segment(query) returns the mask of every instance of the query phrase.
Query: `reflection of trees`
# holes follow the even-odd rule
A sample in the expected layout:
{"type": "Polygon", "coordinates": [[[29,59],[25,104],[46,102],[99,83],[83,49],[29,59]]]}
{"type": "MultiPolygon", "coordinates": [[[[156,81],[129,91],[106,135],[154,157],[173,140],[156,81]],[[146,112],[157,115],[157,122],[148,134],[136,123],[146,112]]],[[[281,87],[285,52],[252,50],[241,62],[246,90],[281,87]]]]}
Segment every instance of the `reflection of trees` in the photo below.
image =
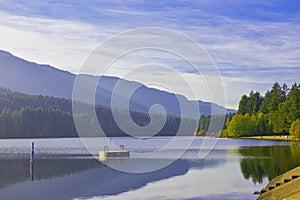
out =
{"type": "MultiPolygon", "coordinates": [[[[68,175],[76,173],[93,168],[104,166],[97,161],[92,159],[68,159],[62,158],[60,159],[38,159],[34,160],[34,179],[37,180],[46,179],[55,177],[68,175]]],[[[0,183],[0,188],[8,186],[12,184],[25,181],[30,180],[30,164],[29,159],[7,159],[3,160],[0,160],[0,176],[1,174],[0,183]]]]}
{"type": "MultiPolygon", "coordinates": [[[[47,159],[48,163],[43,161],[43,165],[35,166],[42,170],[41,172],[35,171],[35,176],[41,179],[52,178],[47,180],[42,180],[32,183],[28,182],[13,186],[12,186],[6,190],[4,184],[11,179],[10,184],[29,180],[29,171],[18,171],[19,169],[23,170],[20,165],[18,170],[10,169],[5,170],[1,169],[0,173],[5,172],[11,174],[3,179],[1,176],[0,197],[5,197],[5,199],[40,199],[47,200],[60,199],[89,198],[95,196],[115,195],[132,190],[138,189],[152,182],[158,181],[170,178],[175,176],[179,176],[187,173],[189,169],[189,163],[184,160],[177,160],[166,167],[153,172],[143,173],[128,173],[105,167],[96,160],[85,160],[87,159],[77,160],[57,159],[56,167],[51,168],[47,168],[47,165],[53,165],[52,163],[53,159],[47,159]],[[63,179],[59,178],[54,178],[58,176],[64,176],[63,179]],[[90,167],[94,169],[84,171],[84,170],[90,167]],[[16,175],[22,176],[17,179],[16,175]],[[19,174],[14,174],[15,171],[19,174]]],[[[159,162],[163,161],[159,159],[147,160],[136,160],[132,159],[128,166],[134,166],[131,164],[142,164],[139,166],[144,166],[153,162],[159,162]],[[143,164],[139,163],[141,162],[146,162],[143,164]]],[[[12,164],[18,164],[15,160],[12,164]]],[[[27,163],[24,159],[22,162],[27,163]]],[[[25,163],[23,167],[27,167],[25,163]]],[[[29,170],[28,166],[26,170],[29,170]]],[[[5,162],[10,162],[6,160],[5,162]]],[[[127,162],[122,163],[126,164],[127,162]]]]}
{"type": "Polygon", "coordinates": [[[243,175],[247,180],[251,178],[254,183],[261,183],[264,177],[268,177],[269,180],[283,173],[300,165],[300,145],[291,145],[289,146],[270,146],[248,147],[239,149],[239,152],[243,157],[240,164],[243,175]]]}

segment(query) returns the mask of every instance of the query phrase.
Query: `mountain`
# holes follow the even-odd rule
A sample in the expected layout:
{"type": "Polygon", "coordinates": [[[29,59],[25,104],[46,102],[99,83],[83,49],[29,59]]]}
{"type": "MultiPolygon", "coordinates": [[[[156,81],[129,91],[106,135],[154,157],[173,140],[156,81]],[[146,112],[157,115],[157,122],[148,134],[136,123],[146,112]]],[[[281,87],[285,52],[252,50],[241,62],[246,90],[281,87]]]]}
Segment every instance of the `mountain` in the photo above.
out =
{"type": "MultiPolygon", "coordinates": [[[[76,75],[53,67],[49,65],[42,65],[24,60],[15,56],[8,52],[0,50],[0,86],[21,92],[29,94],[45,95],[63,98],[72,98],[73,85],[76,77],[76,75]]],[[[134,87],[138,89],[133,94],[129,102],[129,106],[130,110],[139,110],[147,113],[149,109],[154,104],[161,104],[169,114],[181,115],[178,99],[190,108],[193,103],[197,103],[199,106],[201,114],[209,115],[212,107],[220,113],[224,112],[225,108],[216,104],[202,101],[189,101],[182,95],[174,94],[156,89],[147,87],[140,83],[115,77],[105,76],[100,77],[89,75],[85,75],[81,74],[80,77],[85,80],[85,87],[89,88],[92,81],[100,78],[96,93],[96,104],[110,107],[113,91],[117,83],[122,85],[125,89],[116,95],[116,107],[124,109],[123,103],[126,101],[126,92],[134,87]]],[[[226,112],[236,113],[236,111],[231,109],[227,109],[226,112]]],[[[183,114],[191,118],[193,114],[183,114]]],[[[195,111],[191,109],[186,113],[192,113],[195,111]]]]}

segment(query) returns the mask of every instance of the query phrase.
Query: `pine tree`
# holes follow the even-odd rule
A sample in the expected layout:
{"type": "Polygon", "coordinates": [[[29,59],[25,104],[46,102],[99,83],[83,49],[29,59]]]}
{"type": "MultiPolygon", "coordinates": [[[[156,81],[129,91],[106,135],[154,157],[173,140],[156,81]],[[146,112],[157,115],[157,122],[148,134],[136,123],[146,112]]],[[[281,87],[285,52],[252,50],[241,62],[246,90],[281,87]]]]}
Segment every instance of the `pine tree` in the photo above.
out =
{"type": "Polygon", "coordinates": [[[238,112],[238,114],[242,114],[243,115],[247,113],[248,98],[247,95],[243,95],[239,103],[238,112]]]}

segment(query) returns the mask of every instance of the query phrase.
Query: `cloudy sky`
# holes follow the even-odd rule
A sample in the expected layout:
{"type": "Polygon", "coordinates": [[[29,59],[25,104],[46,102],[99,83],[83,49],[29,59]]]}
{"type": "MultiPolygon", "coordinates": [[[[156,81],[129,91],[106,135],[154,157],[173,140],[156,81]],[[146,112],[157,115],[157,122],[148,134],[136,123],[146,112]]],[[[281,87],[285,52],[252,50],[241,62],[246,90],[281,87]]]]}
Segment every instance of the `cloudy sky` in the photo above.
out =
{"type": "MultiPolygon", "coordinates": [[[[249,1],[239,0],[200,0],[196,1],[182,0],[147,1],[139,0],[122,1],[66,0],[45,1],[35,0],[28,1],[14,0],[0,0],[0,49],[8,51],[19,57],[39,63],[50,64],[58,68],[77,73],[91,52],[104,41],[121,32],[137,28],[148,27],[157,27],[175,30],[191,38],[201,45],[219,69],[226,95],[226,103],[220,100],[214,100],[217,102],[231,108],[236,108],[241,95],[252,90],[258,90],[263,93],[272,86],[274,82],[291,84],[299,81],[300,67],[300,2],[293,0],[253,0],[249,1]]],[[[145,59],[145,55],[156,56],[156,64],[160,58],[162,64],[172,66],[183,76],[190,80],[195,89],[204,90],[202,83],[197,84],[198,76],[179,60],[175,63],[176,59],[156,55],[152,52],[148,53],[139,52],[135,55],[122,60],[106,74],[120,76],[122,69],[137,63],[144,66],[140,61],[145,59]]],[[[175,79],[165,73],[161,73],[162,82],[152,86],[167,90],[167,87],[159,87],[168,81],[173,84],[172,91],[184,94],[184,88],[180,88],[175,79]]],[[[159,73],[148,66],[147,77],[159,77],[159,73]]],[[[204,91],[201,99],[207,101],[212,100],[204,91]]],[[[144,77],[138,79],[133,76],[128,76],[129,79],[143,81],[144,77]]],[[[210,77],[203,72],[202,76],[210,77]]]]}

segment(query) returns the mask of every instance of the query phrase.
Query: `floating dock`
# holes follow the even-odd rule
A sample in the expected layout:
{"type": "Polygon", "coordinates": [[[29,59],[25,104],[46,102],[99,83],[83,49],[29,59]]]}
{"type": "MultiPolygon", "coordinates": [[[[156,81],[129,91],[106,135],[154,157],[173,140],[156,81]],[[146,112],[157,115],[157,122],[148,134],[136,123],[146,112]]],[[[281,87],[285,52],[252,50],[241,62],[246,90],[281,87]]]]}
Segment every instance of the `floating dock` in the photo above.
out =
{"type": "Polygon", "coordinates": [[[125,150],[112,150],[108,151],[100,151],[99,154],[100,158],[118,157],[130,157],[130,152],[125,150]]]}
{"type": "Polygon", "coordinates": [[[99,159],[101,160],[105,160],[109,158],[126,158],[130,157],[130,152],[126,150],[124,150],[124,146],[122,145],[120,145],[120,150],[109,150],[107,146],[104,147],[104,151],[100,151],[99,154],[99,159]]]}

